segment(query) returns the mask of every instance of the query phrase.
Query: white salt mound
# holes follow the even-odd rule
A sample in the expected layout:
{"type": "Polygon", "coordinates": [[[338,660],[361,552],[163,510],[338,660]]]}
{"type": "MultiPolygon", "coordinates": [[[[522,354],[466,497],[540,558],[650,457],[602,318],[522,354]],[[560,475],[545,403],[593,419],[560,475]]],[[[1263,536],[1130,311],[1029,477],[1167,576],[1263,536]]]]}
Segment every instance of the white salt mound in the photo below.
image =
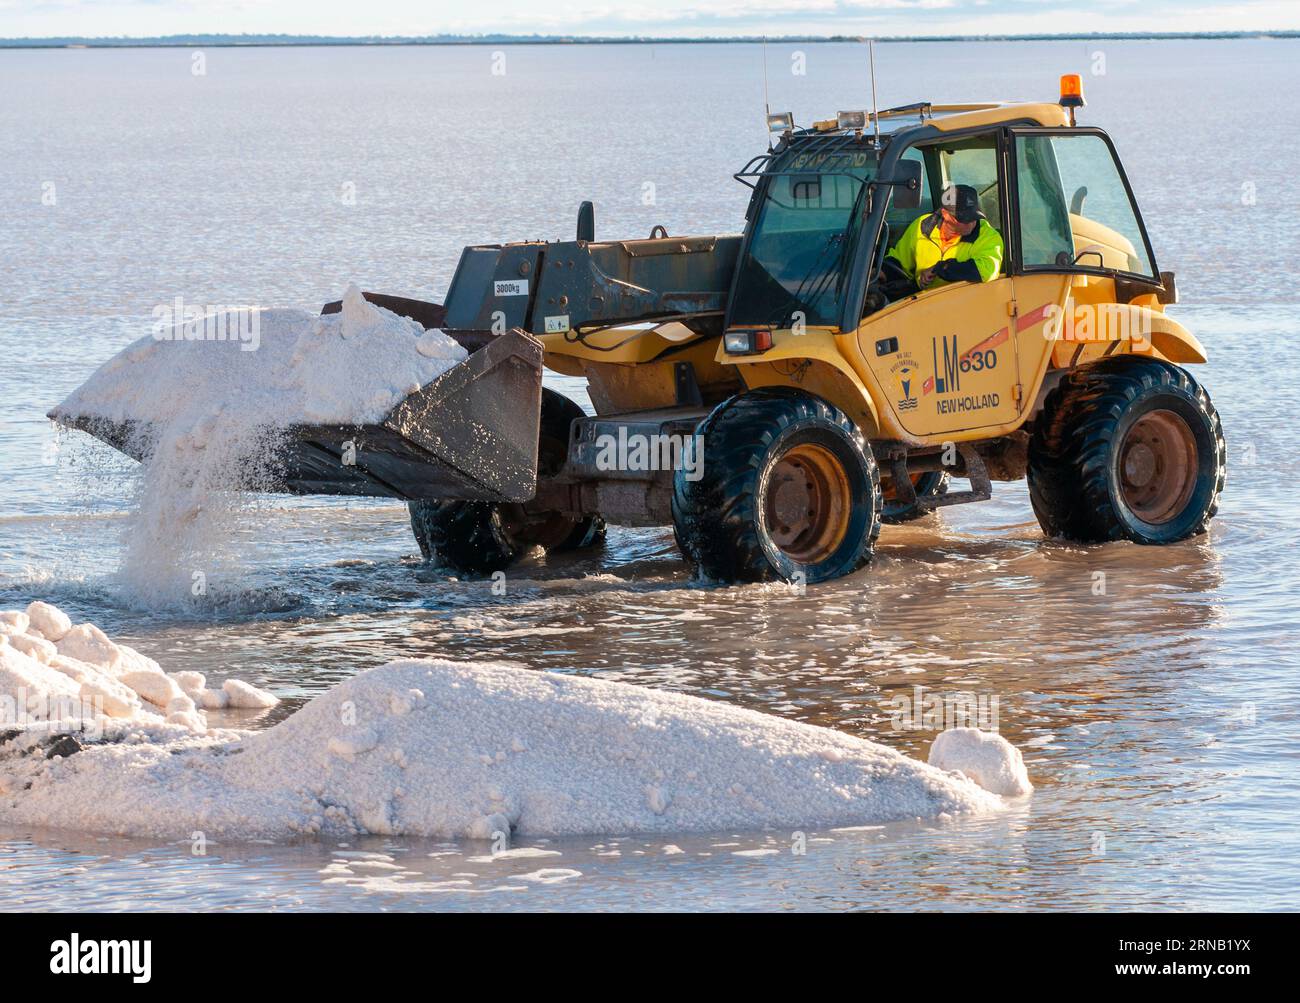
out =
{"type": "Polygon", "coordinates": [[[111,670],[120,665],[122,658],[121,649],[116,645],[95,625],[87,623],[70,629],[57,644],[58,652],[65,657],[111,670]]]}
{"type": "MultiPolygon", "coordinates": [[[[107,730],[119,733],[124,728],[157,726],[167,733],[169,724],[187,733],[208,734],[208,724],[199,707],[206,706],[203,675],[191,672],[166,674],[156,662],[127,645],[115,643],[93,624],[73,625],[64,612],[46,603],[32,603],[26,614],[0,613],[0,731],[15,729],[46,735],[52,732],[73,731],[97,736],[107,730]],[[57,643],[35,633],[39,623],[59,637],[57,643]]],[[[240,706],[266,708],[278,703],[274,696],[239,680],[226,680],[226,686],[242,693],[240,706]]]]}
{"type": "Polygon", "coordinates": [[[225,839],[286,839],[303,832],[347,836],[365,833],[487,839],[497,832],[536,835],[819,828],[996,810],[1003,802],[969,780],[916,761],[871,741],[718,703],[616,683],[532,671],[505,665],[425,660],[393,662],[345,681],[272,728],[231,739],[92,746],[67,759],[0,760],[0,820],[157,838],[189,838],[194,831],[225,839]]]}
{"type": "MultiPolygon", "coordinates": [[[[256,492],[274,486],[275,461],[289,427],[298,424],[363,424],[381,421],[401,399],[424,386],[466,357],[466,351],[450,337],[367,302],[356,285],[348,286],[341,313],[325,316],[294,309],[271,309],[220,315],[242,318],[244,333],[221,340],[204,337],[207,328],[190,320],[138,340],[107,362],[52,412],[57,420],[76,416],[138,423],[138,450],[146,455],[136,512],[127,527],[121,585],[137,602],[151,606],[184,606],[242,574],[232,542],[249,501],[241,492],[256,492]]],[[[227,333],[237,327],[232,319],[222,330],[227,333]]]]}
{"type": "Polygon", "coordinates": [[[1000,735],[973,728],[953,728],[940,733],[932,744],[928,759],[929,764],[941,770],[952,771],[970,779],[986,790],[1005,797],[1028,795],[1033,789],[1020,751],[1000,735]]]}
{"type": "Polygon", "coordinates": [[[71,620],[65,613],[52,605],[39,601],[33,601],[26,610],[30,626],[39,632],[42,637],[51,642],[57,642],[64,638],[72,628],[71,620]]]}
{"type": "Polygon", "coordinates": [[[266,709],[274,706],[279,702],[273,695],[241,680],[235,679],[227,679],[223,684],[224,704],[234,708],[249,709],[266,709]]]}
{"type": "Polygon", "coordinates": [[[27,631],[30,625],[30,619],[27,613],[19,611],[4,611],[0,613],[0,629],[11,628],[19,633],[23,633],[27,631]]]}

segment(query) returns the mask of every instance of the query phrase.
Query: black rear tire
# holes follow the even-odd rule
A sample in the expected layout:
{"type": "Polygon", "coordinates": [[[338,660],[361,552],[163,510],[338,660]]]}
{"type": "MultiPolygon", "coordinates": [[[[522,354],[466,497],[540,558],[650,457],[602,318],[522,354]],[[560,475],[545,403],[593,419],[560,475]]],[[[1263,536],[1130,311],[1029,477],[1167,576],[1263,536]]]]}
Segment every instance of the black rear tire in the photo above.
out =
{"type": "MultiPolygon", "coordinates": [[[[607,526],[598,515],[574,519],[559,513],[534,513],[517,504],[449,500],[409,502],[408,506],[413,533],[424,560],[439,562],[461,573],[483,575],[505,570],[532,546],[539,545],[556,552],[603,545],[607,526]]],[[[567,455],[570,425],[585,414],[577,404],[545,386],[542,391],[538,463],[539,477],[557,474],[567,455]]]]}
{"type": "Polygon", "coordinates": [[[677,541],[685,556],[710,580],[719,582],[800,581],[810,584],[846,575],[863,566],[872,556],[880,528],[882,504],[878,467],[859,430],[845,414],[820,398],[787,388],[764,388],[736,396],[717,406],[696,431],[702,438],[702,477],[692,482],[684,469],[675,474],[672,508],[677,541]]]}
{"type": "MultiPolygon", "coordinates": [[[[913,521],[931,513],[933,509],[925,508],[917,503],[908,504],[890,497],[887,492],[883,502],[882,519],[885,524],[901,524],[913,521]]],[[[918,499],[937,497],[946,493],[949,485],[949,474],[945,471],[928,471],[919,475],[914,483],[914,491],[918,499]]]]}
{"type": "Polygon", "coordinates": [[[463,574],[482,575],[504,570],[520,557],[526,547],[508,525],[504,506],[494,503],[451,500],[410,502],[408,506],[414,535],[425,561],[436,561],[463,574]]]}
{"type": "Polygon", "coordinates": [[[1028,483],[1034,512],[1046,534],[1084,543],[1126,539],[1143,544],[1166,544],[1202,534],[1217,511],[1226,473],[1226,448],[1220,419],[1206,391],[1184,370],[1163,360],[1114,358],[1070,373],[1048,395],[1030,441],[1028,483]]]}

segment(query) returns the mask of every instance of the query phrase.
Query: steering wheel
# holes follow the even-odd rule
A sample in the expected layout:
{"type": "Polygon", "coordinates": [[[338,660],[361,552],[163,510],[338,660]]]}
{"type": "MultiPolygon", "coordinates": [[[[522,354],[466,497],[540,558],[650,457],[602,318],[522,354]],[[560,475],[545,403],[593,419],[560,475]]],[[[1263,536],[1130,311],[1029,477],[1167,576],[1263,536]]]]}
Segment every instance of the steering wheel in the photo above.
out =
{"type": "Polygon", "coordinates": [[[919,291],[914,279],[909,276],[897,259],[886,257],[881,267],[878,280],[874,287],[874,292],[885,301],[882,305],[916,294],[919,291]]]}
{"type": "Polygon", "coordinates": [[[886,257],[879,270],[881,281],[887,285],[901,281],[912,281],[899,261],[895,258],[886,257]]]}

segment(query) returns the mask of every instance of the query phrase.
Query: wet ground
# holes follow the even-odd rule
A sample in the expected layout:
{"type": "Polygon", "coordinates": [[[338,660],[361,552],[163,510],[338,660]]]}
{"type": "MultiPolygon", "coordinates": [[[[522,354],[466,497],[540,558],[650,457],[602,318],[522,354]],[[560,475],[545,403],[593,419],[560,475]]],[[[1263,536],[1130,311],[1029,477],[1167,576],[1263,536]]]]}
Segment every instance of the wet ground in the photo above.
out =
{"type": "MultiPolygon", "coordinates": [[[[400,508],[376,504],[308,504],[267,499],[239,549],[250,563],[249,589],[225,607],[190,613],[124,608],[111,579],[111,550],[100,543],[125,521],[119,517],[82,515],[4,520],[10,575],[0,588],[0,607],[40,596],[59,602],[174,668],[247,678],[287,698],[270,716],[227,721],[263,727],[344,677],[394,657],[423,654],[499,660],[692,693],[859,734],[924,758],[937,727],[934,699],[966,695],[1023,751],[1037,789],[1030,804],[996,819],[893,825],[861,832],[805,833],[768,833],[652,840],[570,840],[540,845],[547,854],[484,863],[487,847],[374,839],[347,846],[214,846],[197,859],[188,844],[164,847],[61,833],[0,833],[0,899],[13,906],[49,905],[47,874],[82,874],[71,908],[177,904],[290,908],[479,908],[488,892],[494,908],[963,908],[1294,907],[1295,691],[1299,589],[1284,544],[1297,525],[1278,461],[1286,434],[1239,402],[1225,379],[1219,401],[1233,443],[1229,493],[1210,537],[1172,547],[1076,547],[1042,538],[1021,484],[999,485],[995,500],[885,530],[875,562],[853,577],[800,592],[784,585],[719,588],[692,580],[667,531],[613,530],[603,551],[551,560],[536,556],[510,573],[502,596],[485,581],[462,581],[419,563],[400,508]],[[899,729],[898,696],[932,715],[899,729]]],[[[1208,337],[1231,330],[1232,310],[1186,311],[1208,337]]],[[[90,474],[66,456],[58,477],[103,485],[114,465],[92,465],[90,474]]]]}

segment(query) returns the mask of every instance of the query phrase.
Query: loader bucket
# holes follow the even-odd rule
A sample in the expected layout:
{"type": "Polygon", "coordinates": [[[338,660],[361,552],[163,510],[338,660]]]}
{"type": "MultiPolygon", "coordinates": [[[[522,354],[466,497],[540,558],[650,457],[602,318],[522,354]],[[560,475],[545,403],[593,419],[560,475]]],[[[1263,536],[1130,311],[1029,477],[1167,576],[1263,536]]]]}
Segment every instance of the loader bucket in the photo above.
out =
{"type": "MultiPolygon", "coordinates": [[[[399,402],[379,424],[292,426],[265,489],[291,493],[387,497],[408,500],[459,499],[510,502],[527,501],[535,495],[540,415],[543,349],[535,338],[517,328],[499,336],[484,332],[447,332],[471,352],[467,359],[399,402]]],[[[65,426],[82,430],[140,461],[151,438],[137,422],[116,422],[54,411],[48,416],[65,426]]],[[[433,327],[442,316],[441,306],[366,293],[367,299],[433,327]]],[[[324,313],[338,310],[337,304],[327,304],[324,313]]]]}
{"type": "Polygon", "coordinates": [[[293,428],[293,443],[282,463],[284,486],[290,493],[382,496],[413,500],[454,499],[523,502],[535,495],[542,377],[542,350],[539,341],[517,330],[492,338],[464,361],[399,403],[381,424],[349,427],[306,426],[293,428]],[[345,454],[355,462],[344,464],[345,454]]]}

